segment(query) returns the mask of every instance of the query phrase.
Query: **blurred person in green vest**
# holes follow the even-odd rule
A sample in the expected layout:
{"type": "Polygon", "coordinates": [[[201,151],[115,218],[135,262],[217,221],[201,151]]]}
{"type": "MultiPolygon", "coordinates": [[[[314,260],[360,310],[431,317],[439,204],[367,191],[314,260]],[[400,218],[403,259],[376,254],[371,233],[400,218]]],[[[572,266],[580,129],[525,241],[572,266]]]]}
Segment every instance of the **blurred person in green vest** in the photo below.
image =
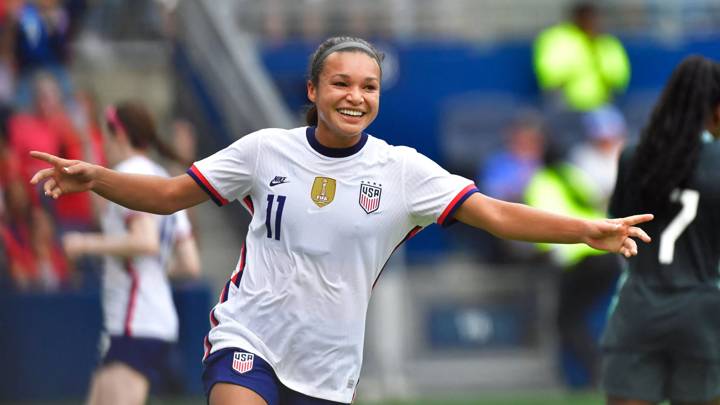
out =
{"type": "MultiPolygon", "coordinates": [[[[554,245],[548,244],[537,244],[539,249],[547,253],[552,263],[560,269],[556,323],[560,347],[561,368],[565,382],[572,388],[582,388],[595,387],[598,382],[600,359],[598,337],[604,323],[604,310],[607,306],[612,288],[620,272],[620,262],[616,256],[579,244],[554,245]]],[[[585,172],[565,159],[566,149],[551,141],[546,144],[542,167],[530,178],[525,191],[525,201],[528,205],[557,213],[585,218],[603,218],[604,214],[600,208],[602,200],[597,186],[585,172]]]]}
{"type": "Polygon", "coordinates": [[[614,94],[625,91],[630,78],[630,64],[625,50],[621,42],[614,36],[601,32],[599,12],[592,2],[579,2],[572,7],[569,20],[549,27],[538,34],[533,45],[533,59],[534,69],[540,88],[553,105],[560,105],[571,111],[590,111],[612,101],[614,94]]]}

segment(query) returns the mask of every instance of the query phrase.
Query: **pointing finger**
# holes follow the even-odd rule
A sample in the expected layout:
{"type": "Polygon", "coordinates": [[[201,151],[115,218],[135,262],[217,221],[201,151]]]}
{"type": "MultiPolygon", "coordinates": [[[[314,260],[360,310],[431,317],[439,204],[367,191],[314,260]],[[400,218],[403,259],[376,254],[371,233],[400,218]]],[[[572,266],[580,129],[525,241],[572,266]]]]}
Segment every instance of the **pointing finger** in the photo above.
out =
{"type": "Polygon", "coordinates": [[[34,158],[44,161],[51,164],[55,166],[62,164],[65,160],[58,157],[54,155],[48,153],[37,151],[30,151],[30,155],[34,158]]]}

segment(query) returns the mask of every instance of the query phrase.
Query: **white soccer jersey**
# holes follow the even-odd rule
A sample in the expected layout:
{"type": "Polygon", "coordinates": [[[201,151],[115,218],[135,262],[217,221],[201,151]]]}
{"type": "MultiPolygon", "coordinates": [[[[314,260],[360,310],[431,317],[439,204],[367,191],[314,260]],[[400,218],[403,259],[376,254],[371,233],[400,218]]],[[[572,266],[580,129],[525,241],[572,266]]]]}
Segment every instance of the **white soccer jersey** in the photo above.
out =
{"type": "MultiPolygon", "coordinates": [[[[105,235],[123,235],[127,233],[128,220],[137,215],[152,215],[158,222],[160,234],[160,252],[156,255],[139,256],[127,259],[116,256],[105,255],[105,263],[102,281],[102,298],[105,328],[110,335],[115,336],[125,335],[134,337],[153,338],[169,341],[176,341],[178,333],[178,319],[172,298],[170,285],[166,273],[167,262],[178,239],[191,236],[191,227],[186,213],[182,211],[166,216],[156,215],[134,211],[113,203],[108,203],[102,218],[102,228],[105,235]]],[[[121,172],[154,175],[167,177],[167,171],[144,156],[134,156],[120,163],[114,169],[121,172]]]]}
{"type": "Polygon", "coordinates": [[[247,135],[223,150],[194,164],[188,172],[219,206],[237,198],[251,213],[252,218],[237,266],[210,315],[212,328],[206,340],[206,355],[223,348],[238,347],[258,354],[272,366],[281,382],[292,389],[310,396],[345,403],[351,402],[361,367],[366,314],[373,287],[390,255],[406,239],[433,222],[444,224],[452,218],[452,212],[476,189],[472,181],[449,173],[411,148],[391,146],[379,139],[365,134],[354,148],[330,149],[318,144],[312,126],[289,130],[267,129],[247,135]]]}

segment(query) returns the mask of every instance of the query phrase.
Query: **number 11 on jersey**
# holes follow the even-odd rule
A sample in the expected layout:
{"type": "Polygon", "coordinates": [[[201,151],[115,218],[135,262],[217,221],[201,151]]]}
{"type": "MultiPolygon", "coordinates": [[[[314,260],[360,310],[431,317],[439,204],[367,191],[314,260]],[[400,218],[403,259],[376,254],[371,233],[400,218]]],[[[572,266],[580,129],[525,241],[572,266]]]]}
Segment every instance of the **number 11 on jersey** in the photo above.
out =
{"type": "MultiPolygon", "coordinates": [[[[275,214],[274,237],[275,240],[280,240],[281,228],[281,222],[283,210],[286,198],[286,196],[279,195],[277,198],[277,208],[275,214]]],[[[275,197],[275,194],[269,194],[267,198],[267,203],[265,226],[266,224],[267,236],[269,238],[273,238],[272,219],[271,220],[275,197]]]]}

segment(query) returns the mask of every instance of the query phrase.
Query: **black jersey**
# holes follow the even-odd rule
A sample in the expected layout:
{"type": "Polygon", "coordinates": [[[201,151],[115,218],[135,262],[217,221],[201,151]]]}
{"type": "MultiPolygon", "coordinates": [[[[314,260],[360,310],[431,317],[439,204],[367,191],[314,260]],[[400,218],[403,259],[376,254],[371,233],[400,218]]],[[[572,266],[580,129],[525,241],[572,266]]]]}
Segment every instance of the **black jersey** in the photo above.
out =
{"type": "MultiPolygon", "coordinates": [[[[703,285],[717,287],[720,281],[719,263],[720,259],[720,142],[703,143],[697,166],[686,185],[673,191],[669,197],[672,203],[671,208],[664,213],[655,213],[655,220],[643,225],[643,229],[653,238],[652,243],[639,249],[638,255],[628,260],[630,281],[650,287],[671,290],[695,287],[703,285]]],[[[629,147],[623,153],[620,160],[616,187],[610,205],[610,216],[621,217],[648,211],[648,207],[643,207],[640,201],[635,179],[628,177],[636,147],[629,147]]]]}

